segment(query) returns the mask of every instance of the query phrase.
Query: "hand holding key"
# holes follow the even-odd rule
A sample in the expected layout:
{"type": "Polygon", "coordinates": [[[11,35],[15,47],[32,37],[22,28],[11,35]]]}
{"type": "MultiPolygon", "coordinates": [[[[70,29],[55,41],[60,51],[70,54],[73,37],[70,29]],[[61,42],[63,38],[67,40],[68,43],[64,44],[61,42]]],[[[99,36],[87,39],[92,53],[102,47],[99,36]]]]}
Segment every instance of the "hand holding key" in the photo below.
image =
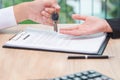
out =
{"type": "Polygon", "coordinates": [[[57,32],[58,32],[58,28],[57,23],[59,18],[59,14],[56,12],[55,11],[52,15],[52,17],[51,17],[54,22],[54,31],[57,32]]]}

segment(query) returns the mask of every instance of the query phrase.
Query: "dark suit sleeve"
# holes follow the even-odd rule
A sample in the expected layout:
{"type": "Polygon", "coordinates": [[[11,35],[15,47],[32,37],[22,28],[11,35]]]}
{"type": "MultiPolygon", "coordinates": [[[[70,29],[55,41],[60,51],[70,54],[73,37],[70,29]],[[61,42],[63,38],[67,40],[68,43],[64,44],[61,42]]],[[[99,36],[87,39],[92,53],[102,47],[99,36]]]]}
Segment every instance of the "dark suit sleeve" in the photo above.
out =
{"type": "Polygon", "coordinates": [[[107,21],[110,25],[113,31],[112,33],[107,33],[109,34],[111,38],[115,39],[116,38],[120,38],[120,18],[116,19],[106,19],[107,21]]]}

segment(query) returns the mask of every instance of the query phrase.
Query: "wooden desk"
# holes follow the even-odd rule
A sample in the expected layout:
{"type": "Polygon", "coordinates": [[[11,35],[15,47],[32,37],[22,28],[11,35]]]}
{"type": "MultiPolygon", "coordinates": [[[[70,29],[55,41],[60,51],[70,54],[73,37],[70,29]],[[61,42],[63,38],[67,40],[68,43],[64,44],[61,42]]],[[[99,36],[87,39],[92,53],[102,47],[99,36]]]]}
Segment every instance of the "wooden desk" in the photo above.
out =
{"type": "MultiPolygon", "coordinates": [[[[74,73],[77,72],[89,70],[95,70],[111,77],[115,79],[116,80],[120,80],[120,43],[120,39],[113,40],[111,39],[104,53],[115,57],[112,58],[103,60],[67,60],[67,56],[73,54],[68,54],[56,52],[38,51],[26,50],[14,49],[2,48],[2,46],[6,41],[7,43],[8,39],[21,30],[27,26],[33,26],[37,28],[42,28],[50,29],[53,27],[46,27],[44,26],[40,27],[39,23],[35,25],[19,25],[16,27],[10,28],[3,31],[0,31],[0,69],[0,80],[19,80],[44,79],[52,78],[61,76],[74,73]]],[[[65,26],[63,25],[62,25],[60,26],[65,26]]]]}

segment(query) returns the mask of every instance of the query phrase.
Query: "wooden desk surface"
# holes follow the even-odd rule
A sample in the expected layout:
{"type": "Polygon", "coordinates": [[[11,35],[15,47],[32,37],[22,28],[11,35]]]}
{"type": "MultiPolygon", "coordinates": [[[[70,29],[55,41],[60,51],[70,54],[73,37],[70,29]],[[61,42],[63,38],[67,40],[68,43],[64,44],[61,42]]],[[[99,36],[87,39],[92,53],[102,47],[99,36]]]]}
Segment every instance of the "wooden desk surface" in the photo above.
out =
{"type": "MultiPolygon", "coordinates": [[[[120,43],[120,39],[112,40],[112,38],[109,42],[104,54],[107,54],[113,56],[113,58],[102,60],[67,60],[67,56],[69,55],[73,55],[74,54],[69,54],[57,52],[38,51],[26,50],[14,49],[2,48],[2,45],[10,39],[8,38],[10,38],[21,30],[28,26],[33,26],[37,28],[41,28],[51,29],[51,27],[41,26],[38,24],[34,24],[36,25],[19,25],[16,27],[11,28],[1,31],[0,32],[0,80],[26,80],[45,79],[57,77],[65,75],[70,74],[77,72],[89,70],[95,70],[106,75],[111,77],[115,80],[120,80],[120,43]]],[[[68,26],[66,25],[60,25],[63,26],[68,26]]]]}

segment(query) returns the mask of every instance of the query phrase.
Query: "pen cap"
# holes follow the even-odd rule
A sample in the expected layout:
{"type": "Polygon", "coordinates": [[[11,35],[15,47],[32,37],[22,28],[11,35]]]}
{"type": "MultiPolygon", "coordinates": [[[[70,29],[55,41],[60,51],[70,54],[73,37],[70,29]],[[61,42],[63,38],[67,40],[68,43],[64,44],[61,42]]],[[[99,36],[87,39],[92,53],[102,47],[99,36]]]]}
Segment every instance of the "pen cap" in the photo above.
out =
{"type": "Polygon", "coordinates": [[[86,58],[91,59],[106,59],[110,57],[106,55],[103,56],[97,55],[95,56],[89,56],[86,58]]]}
{"type": "Polygon", "coordinates": [[[53,13],[51,18],[53,19],[51,20],[58,21],[59,18],[59,14],[56,12],[53,13]]]}

